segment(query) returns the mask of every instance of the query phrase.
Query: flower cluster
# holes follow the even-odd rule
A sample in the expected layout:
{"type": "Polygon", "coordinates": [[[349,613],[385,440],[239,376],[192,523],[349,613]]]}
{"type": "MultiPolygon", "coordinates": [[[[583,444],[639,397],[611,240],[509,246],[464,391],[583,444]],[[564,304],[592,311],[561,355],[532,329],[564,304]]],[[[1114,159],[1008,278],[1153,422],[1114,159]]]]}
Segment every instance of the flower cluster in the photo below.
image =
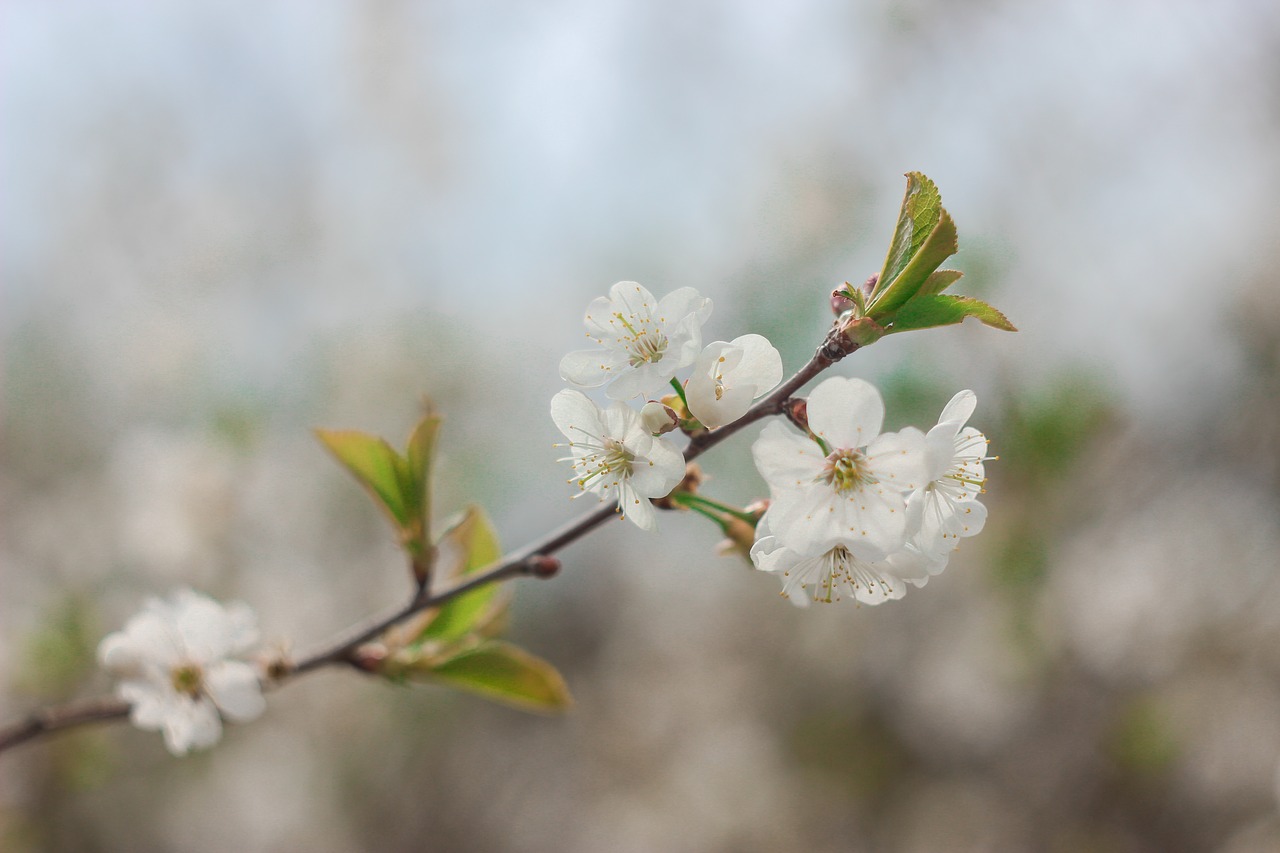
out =
{"type": "Polygon", "coordinates": [[[116,689],[117,696],[131,705],[131,722],[143,730],[163,730],[166,746],[175,756],[214,745],[221,737],[221,718],[244,721],[256,718],[265,708],[258,672],[249,664],[227,658],[250,650],[258,641],[254,615],[246,605],[237,603],[225,608],[206,596],[184,588],[167,600],[149,599],[143,611],[130,619],[123,630],[104,637],[98,648],[98,659],[105,669],[122,678],[116,689]]]}
{"type": "Polygon", "coordinates": [[[771,506],[759,525],[751,556],[756,568],[781,575],[784,595],[799,607],[811,600],[829,602],[847,598],[872,605],[904,596],[907,582],[920,587],[943,569],[960,539],[979,533],[985,520],[985,509],[978,499],[983,483],[987,441],[981,433],[965,424],[977,405],[972,391],[960,391],[944,409],[938,423],[927,435],[914,428],[881,434],[885,408],[879,392],[867,382],[853,378],[830,378],[820,383],[809,396],[806,409],[807,436],[776,422],[767,426],[752,448],[756,464],[771,488],[771,506]]]}
{"type": "Polygon", "coordinates": [[[560,391],[551,402],[551,416],[566,439],[574,474],[570,482],[602,499],[616,499],[622,514],[644,530],[656,530],[656,515],[650,501],[666,496],[686,476],[683,455],[663,434],[682,424],[713,429],[735,421],[746,413],[753,401],[775,387],[782,379],[781,357],[762,335],[745,335],[728,342],[716,341],[702,347],[702,327],[710,315],[713,303],[692,288],[680,288],[659,300],[636,282],[620,282],[589,304],[584,320],[587,335],[597,347],[568,354],[559,365],[562,378],[576,388],[560,391]],[[601,408],[579,389],[603,388],[612,404],[601,408]],[[663,402],[655,398],[671,387],[679,399],[663,402]],[[675,376],[691,366],[691,376],[683,385],[675,376]],[[639,411],[627,404],[638,397],[642,405],[639,411]]]}

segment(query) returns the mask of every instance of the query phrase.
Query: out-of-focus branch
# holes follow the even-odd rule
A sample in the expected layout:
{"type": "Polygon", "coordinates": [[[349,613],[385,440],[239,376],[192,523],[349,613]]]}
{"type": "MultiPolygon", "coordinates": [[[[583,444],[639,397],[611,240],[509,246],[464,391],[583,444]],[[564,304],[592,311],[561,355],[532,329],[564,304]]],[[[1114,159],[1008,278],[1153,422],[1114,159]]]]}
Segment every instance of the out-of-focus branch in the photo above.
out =
{"type": "Polygon", "coordinates": [[[35,711],[22,720],[0,729],[0,752],[26,741],[89,724],[124,719],[129,715],[130,707],[127,703],[114,699],[104,698],[49,707],[35,711]]]}

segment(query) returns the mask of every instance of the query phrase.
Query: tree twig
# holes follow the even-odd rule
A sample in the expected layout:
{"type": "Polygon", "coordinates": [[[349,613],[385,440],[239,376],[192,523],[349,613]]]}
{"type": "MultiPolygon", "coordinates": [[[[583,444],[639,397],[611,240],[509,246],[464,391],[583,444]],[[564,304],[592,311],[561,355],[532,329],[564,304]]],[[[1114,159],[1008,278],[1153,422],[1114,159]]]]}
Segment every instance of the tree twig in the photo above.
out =
{"type": "Polygon", "coordinates": [[[53,706],[35,711],[22,720],[0,729],[0,752],[29,740],[86,725],[126,718],[130,712],[130,706],[126,703],[112,698],[103,698],[53,706]]]}
{"type": "MultiPolygon", "coordinates": [[[[269,680],[277,685],[311,671],[331,665],[353,663],[357,649],[412,616],[478,587],[523,575],[534,574],[538,559],[552,555],[610,519],[618,516],[617,503],[608,503],[570,522],[448,588],[432,593],[427,589],[417,591],[410,601],[393,611],[353,627],[320,650],[293,662],[283,661],[270,666],[269,680]]],[[[807,364],[766,396],[757,401],[739,420],[693,437],[683,452],[688,463],[744,428],[765,417],[784,413],[793,394],[824,370],[859,347],[843,338],[836,324],[807,364]]],[[[16,723],[0,729],[0,752],[24,742],[80,726],[127,718],[130,705],[115,699],[103,698],[41,709],[16,723]]]]}

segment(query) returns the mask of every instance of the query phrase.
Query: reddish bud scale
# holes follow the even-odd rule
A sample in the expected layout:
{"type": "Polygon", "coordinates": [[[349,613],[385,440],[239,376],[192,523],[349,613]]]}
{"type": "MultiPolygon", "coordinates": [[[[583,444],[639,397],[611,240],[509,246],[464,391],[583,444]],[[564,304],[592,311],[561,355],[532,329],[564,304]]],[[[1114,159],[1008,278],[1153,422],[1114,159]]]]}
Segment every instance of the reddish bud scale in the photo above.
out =
{"type": "Polygon", "coordinates": [[[803,398],[792,398],[787,403],[787,407],[785,413],[789,420],[798,427],[807,431],[808,429],[807,412],[807,400],[803,398]]]}

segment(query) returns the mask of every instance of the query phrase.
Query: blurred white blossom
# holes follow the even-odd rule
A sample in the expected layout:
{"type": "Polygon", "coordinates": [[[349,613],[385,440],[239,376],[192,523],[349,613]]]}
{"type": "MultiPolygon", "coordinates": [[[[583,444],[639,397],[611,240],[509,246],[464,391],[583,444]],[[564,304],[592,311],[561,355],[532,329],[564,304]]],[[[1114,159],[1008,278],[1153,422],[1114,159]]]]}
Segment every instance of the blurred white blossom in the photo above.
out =
{"type": "Polygon", "coordinates": [[[116,689],[117,696],[131,704],[131,722],[143,730],[162,730],[167,748],[176,755],[211,746],[221,737],[221,717],[247,722],[263,712],[265,704],[257,671],[249,664],[227,658],[252,649],[258,638],[253,611],[240,602],[225,606],[188,588],[175,592],[169,600],[150,599],[142,612],[131,618],[122,631],[105,636],[98,648],[98,658],[103,667],[122,679],[116,689]]]}
{"type": "Polygon", "coordinates": [[[988,440],[980,431],[964,426],[976,407],[976,396],[972,391],[964,390],[956,394],[944,408],[937,424],[926,436],[929,482],[912,492],[906,500],[910,548],[929,561],[935,574],[944,569],[951,552],[957,548],[959,539],[976,535],[983,529],[987,514],[986,507],[977,500],[985,481],[984,465],[988,440]]]}

